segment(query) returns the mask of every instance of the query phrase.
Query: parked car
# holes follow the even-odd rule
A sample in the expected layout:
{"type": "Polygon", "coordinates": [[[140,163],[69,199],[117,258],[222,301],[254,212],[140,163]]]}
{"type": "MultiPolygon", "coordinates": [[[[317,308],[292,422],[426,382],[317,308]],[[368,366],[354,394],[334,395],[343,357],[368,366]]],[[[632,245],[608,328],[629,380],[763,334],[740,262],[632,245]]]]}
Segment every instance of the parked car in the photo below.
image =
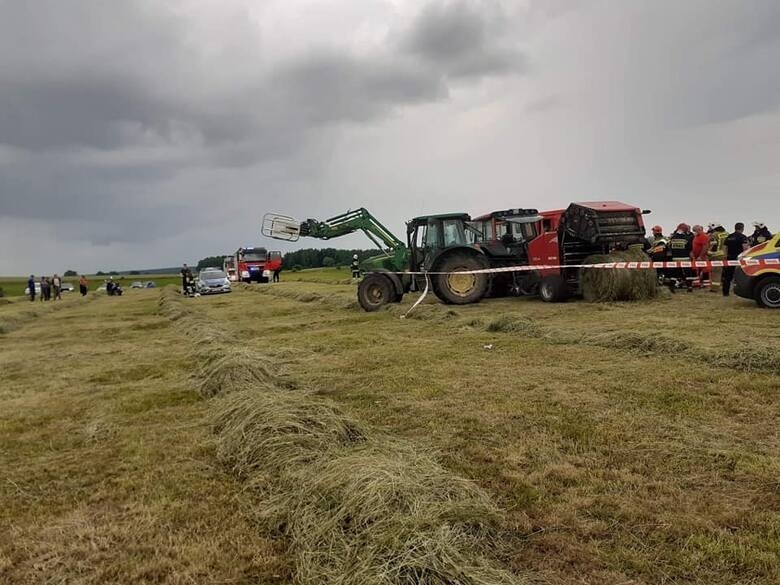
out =
{"type": "MultiPolygon", "coordinates": [[[[40,296],[41,292],[41,287],[40,282],[35,281],[35,294],[36,296],[40,296]]],[[[28,297],[30,293],[29,287],[26,287],[24,293],[28,297]]]]}
{"type": "Polygon", "coordinates": [[[70,283],[64,282],[61,285],[61,292],[73,292],[75,289],[74,285],[70,283]]]}
{"type": "Polygon", "coordinates": [[[144,288],[156,288],[156,283],[153,281],[146,281],[148,282],[144,283],[144,288]]]}
{"type": "Polygon", "coordinates": [[[138,281],[134,281],[133,283],[132,281],[130,288],[135,289],[141,289],[146,287],[145,283],[138,281]]]}
{"type": "Polygon", "coordinates": [[[768,263],[761,265],[753,265],[745,264],[736,268],[734,278],[736,295],[748,299],[755,300],[759,306],[775,309],[780,309],[780,265],[776,264],[780,259],[780,232],[771,239],[751,248],[739,257],[744,260],[763,260],[768,263]]]}
{"type": "Polygon", "coordinates": [[[207,268],[200,271],[195,284],[196,288],[196,292],[202,295],[210,294],[225,293],[231,292],[231,284],[225,272],[220,269],[214,268],[207,268]]]}

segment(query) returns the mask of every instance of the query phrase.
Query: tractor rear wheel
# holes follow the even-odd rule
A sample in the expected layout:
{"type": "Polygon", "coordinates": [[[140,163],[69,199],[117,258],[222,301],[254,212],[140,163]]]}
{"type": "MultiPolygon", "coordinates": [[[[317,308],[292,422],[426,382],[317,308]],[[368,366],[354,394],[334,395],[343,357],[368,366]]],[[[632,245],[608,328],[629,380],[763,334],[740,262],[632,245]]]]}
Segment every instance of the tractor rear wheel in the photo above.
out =
{"type": "Polygon", "coordinates": [[[363,278],[358,287],[358,301],[360,305],[365,311],[370,312],[376,311],[384,305],[394,301],[395,296],[392,283],[389,278],[380,274],[368,274],[363,278]]]}
{"type": "Polygon", "coordinates": [[[560,274],[554,274],[543,277],[539,285],[539,296],[546,302],[564,302],[568,297],[568,288],[565,280],[560,274]]]}
{"type": "Polygon", "coordinates": [[[457,272],[471,270],[479,270],[487,267],[487,262],[481,257],[474,254],[455,252],[438,263],[435,271],[450,274],[437,274],[433,276],[434,294],[444,302],[450,304],[467,304],[479,302],[486,294],[489,288],[490,274],[457,274],[457,272]]]}

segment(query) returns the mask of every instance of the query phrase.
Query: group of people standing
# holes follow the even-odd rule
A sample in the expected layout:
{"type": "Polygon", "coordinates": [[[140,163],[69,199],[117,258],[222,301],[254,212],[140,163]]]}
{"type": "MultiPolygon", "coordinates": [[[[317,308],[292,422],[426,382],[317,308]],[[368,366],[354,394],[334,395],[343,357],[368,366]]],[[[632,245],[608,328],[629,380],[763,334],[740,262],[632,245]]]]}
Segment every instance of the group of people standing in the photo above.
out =
{"type": "MultiPolygon", "coordinates": [[[[664,235],[662,226],[654,226],[647,244],[648,253],[653,261],[708,261],[737,260],[740,254],[751,247],[767,241],[773,237],[764,222],[753,222],[754,230],[752,235],[746,237],[744,223],[736,223],[731,234],[719,223],[710,223],[706,229],[700,225],[690,226],[684,223],[679,224],[671,236],[664,235]]],[[[708,285],[714,293],[720,285],[723,296],[729,296],[736,267],[714,268],[691,269],[679,268],[666,271],[664,275],[678,286],[692,291],[694,283],[703,288],[708,285]]]]}
{"type": "MultiPolygon", "coordinates": [[[[56,274],[50,277],[42,276],[37,282],[34,275],[30,275],[27,284],[30,301],[34,301],[37,295],[39,296],[41,301],[62,300],[62,295],[63,283],[61,278],[56,274]]],[[[88,282],[85,276],[81,275],[79,282],[80,295],[85,296],[88,290],[88,282]]]]}

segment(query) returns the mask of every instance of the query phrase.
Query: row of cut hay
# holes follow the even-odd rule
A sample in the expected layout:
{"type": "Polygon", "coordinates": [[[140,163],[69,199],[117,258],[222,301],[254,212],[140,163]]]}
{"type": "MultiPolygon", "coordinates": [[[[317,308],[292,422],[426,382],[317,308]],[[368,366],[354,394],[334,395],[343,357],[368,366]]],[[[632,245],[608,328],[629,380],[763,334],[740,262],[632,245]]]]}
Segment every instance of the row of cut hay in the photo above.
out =
{"type": "Polygon", "coordinates": [[[360,309],[359,304],[355,298],[349,299],[342,294],[336,293],[322,294],[313,292],[296,290],[291,288],[275,286],[269,287],[261,287],[245,285],[244,289],[249,291],[304,303],[317,303],[343,309],[360,309]]]}
{"type": "Polygon", "coordinates": [[[172,320],[183,336],[189,341],[191,357],[196,364],[192,377],[195,388],[202,397],[208,398],[250,386],[260,386],[267,387],[271,382],[271,362],[257,352],[243,346],[235,339],[220,328],[216,326],[203,315],[194,311],[188,304],[186,299],[172,286],[163,290],[158,303],[162,314],[172,320]]]}
{"type": "Polygon", "coordinates": [[[661,333],[655,333],[631,331],[611,331],[572,335],[548,330],[533,319],[504,314],[491,319],[477,318],[466,320],[463,324],[470,327],[477,327],[491,333],[509,333],[531,338],[543,338],[553,343],[587,345],[646,355],[675,356],[688,356],[693,363],[702,363],[747,372],[775,374],[780,373],[780,349],[770,345],[718,350],[697,347],[689,342],[661,333]]]}
{"type": "MultiPolygon", "coordinates": [[[[495,533],[501,515],[489,497],[473,483],[449,473],[432,458],[404,442],[370,432],[331,403],[309,393],[284,390],[255,351],[233,349],[228,335],[211,325],[218,334],[207,343],[193,344],[193,354],[201,363],[199,391],[205,397],[218,395],[211,420],[217,439],[217,455],[253,492],[258,502],[249,512],[266,529],[285,536],[296,568],[296,583],[308,585],[501,585],[521,582],[488,560],[495,552],[495,533]],[[235,373],[258,363],[264,364],[257,372],[245,374],[235,373]]],[[[175,325],[189,331],[199,329],[200,316],[178,306],[183,300],[170,295],[160,302],[164,312],[179,316],[175,325]]]]}
{"type": "MultiPolygon", "coordinates": [[[[648,300],[656,297],[658,288],[656,271],[651,269],[582,269],[580,280],[580,291],[586,301],[593,302],[627,301],[648,300]]],[[[607,255],[593,255],[585,259],[584,264],[591,264],[613,262],[642,262],[650,260],[648,256],[641,251],[630,250],[613,252],[607,255]]]]}
{"type": "Polygon", "coordinates": [[[296,582],[306,584],[370,585],[435,584],[485,585],[519,583],[519,579],[486,560],[497,546],[494,537],[501,515],[488,496],[471,482],[454,476],[432,459],[404,442],[369,433],[331,404],[310,395],[280,391],[265,392],[249,389],[222,398],[213,419],[218,438],[218,456],[260,496],[264,503],[255,510],[255,518],[266,528],[287,536],[296,568],[296,582]]]}

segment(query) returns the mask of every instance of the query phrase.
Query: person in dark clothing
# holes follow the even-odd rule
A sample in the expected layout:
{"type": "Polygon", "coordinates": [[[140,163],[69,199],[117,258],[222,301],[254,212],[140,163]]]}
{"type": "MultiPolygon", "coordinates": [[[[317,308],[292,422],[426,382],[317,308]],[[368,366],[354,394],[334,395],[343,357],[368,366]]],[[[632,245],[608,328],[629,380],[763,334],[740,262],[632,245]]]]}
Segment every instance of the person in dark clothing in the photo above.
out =
{"type": "MultiPolygon", "coordinates": [[[[691,257],[693,240],[693,235],[688,224],[682,223],[677,226],[675,231],[669,239],[669,252],[673,261],[690,261],[691,257]]],[[[677,268],[672,273],[678,280],[678,286],[687,288],[690,293],[692,290],[692,284],[694,277],[693,270],[685,268],[677,268]]]]}
{"type": "Polygon", "coordinates": [[[41,301],[49,301],[51,298],[51,292],[50,283],[47,277],[41,277],[40,284],[40,291],[41,301]]]}
{"type": "Polygon", "coordinates": [[[764,223],[755,221],[757,222],[753,222],[754,230],[753,234],[749,238],[750,245],[753,246],[763,243],[771,239],[773,236],[764,223]]]}
{"type": "Polygon", "coordinates": [[[79,280],[79,287],[81,296],[86,296],[88,291],[88,281],[84,275],[81,275],[80,279],[79,280]]]}
{"type": "Polygon", "coordinates": [[[182,294],[186,295],[190,294],[190,290],[191,284],[193,280],[193,275],[191,270],[186,263],[184,263],[181,271],[182,285],[182,294]]]}
{"type": "Polygon", "coordinates": [[[281,269],[277,269],[273,271],[272,283],[273,282],[279,282],[280,280],[280,275],[281,269]]]}
{"type": "Polygon", "coordinates": [[[35,279],[34,275],[30,275],[30,277],[27,284],[28,286],[28,291],[30,299],[30,301],[35,301],[35,295],[36,297],[35,288],[35,279]]]}
{"type": "Polygon", "coordinates": [[[354,253],[351,265],[352,278],[360,278],[360,272],[358,255],[354,253]]]}
{"type": "MultiPolygon", "coordinates": [[[[737,260],[739,255],[744,251],[750,248],[749,240],[744,234],[744,225],[742,222],[735,224],[735,231],[726,238],[725,245],[727,256],[727,260],[737,260]]],[[[731,285],[736,267],[732,266],[727,266],[723,268],[722,279],[722,292],[723,296],[729,296],[731,285]]]]}

